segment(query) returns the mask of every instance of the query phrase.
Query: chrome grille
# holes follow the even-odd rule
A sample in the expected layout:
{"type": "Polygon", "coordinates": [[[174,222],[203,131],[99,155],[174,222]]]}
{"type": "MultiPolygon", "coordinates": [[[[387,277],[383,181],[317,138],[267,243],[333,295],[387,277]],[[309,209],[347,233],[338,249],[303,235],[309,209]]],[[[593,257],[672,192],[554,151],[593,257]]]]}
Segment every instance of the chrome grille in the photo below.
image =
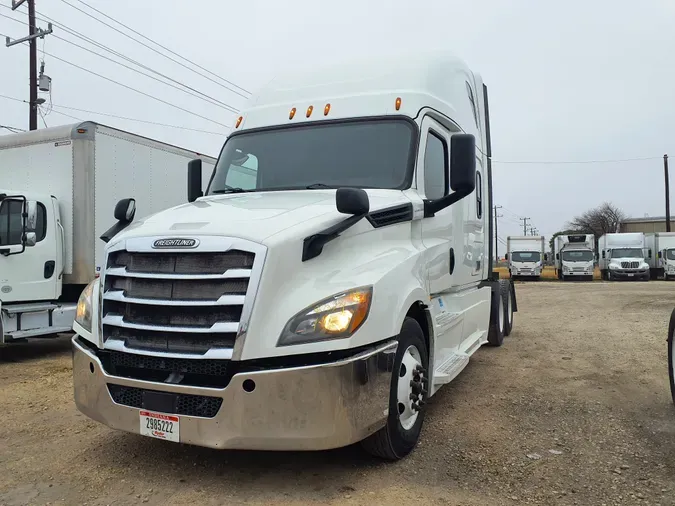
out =
{"type": "Polygon", "coordinates": [[[111,349],[130,349],[187,355],[203,355],[213,350],[232,351],[242,320],[247,297],[254,297],[257,286],[249,289],[257,253],[239,248],[222,248],[228,251],[202,251],[196,250],[175,252],[129,251],[125,249],[109,252],[103,281],[102,328],[104,343],[111,349]]]}
{"type": "Polygon", "coordinates": [[[625,261],[621,262],[621,267],[625,269],[636,269],[639,267],[640,263],[637,261],[625,261]]]}

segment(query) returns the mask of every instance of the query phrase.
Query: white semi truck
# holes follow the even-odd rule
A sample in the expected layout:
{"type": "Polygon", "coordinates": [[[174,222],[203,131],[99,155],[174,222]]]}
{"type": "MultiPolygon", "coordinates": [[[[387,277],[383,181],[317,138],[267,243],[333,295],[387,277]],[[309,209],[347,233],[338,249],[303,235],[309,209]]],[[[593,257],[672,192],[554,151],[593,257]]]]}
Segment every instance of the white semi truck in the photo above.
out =
{"type": "Polygon", "coordinates": [[[591,281],[593,280],[595,261],[595,236],[591,234],[571,234],[556,236],[554,242],[554,256],[555,268],[559,280],[580,279],[591,281]]]}
{"type": "Polygon", "coordinates": [[[645,247],[647,250],[647,261],[650,267],[651,279],[657,279],[662,277],[667,281],[675,276],[675,232],[662,232],[656,233],[645,234],[645,247]]]}
{"type": "MultiPolygon", "coordinates": [[[[362,441],[367,450],[385,459],[400,459],[409,453],[419,440],[427,399],[455,378],[483,344],[499,346],[511,331],[516,306],[514,286],[492,271],[492,195],[487,90],[480,77],[453,56],[420,54],[411,59],[381,58],[332,68],[302,69],[275,79],[246,105],[222,149],[214,172],[204,187],[200,160],[188,166],[187,202],[136,223],[120,211],[117,234],[107,242],[102,276],[87,286],[79,300],[73,345],[74,398],[80,412],[111,427],[155,438],[222,449],[315,450],[339,447],[362,441]]],[[[125,199],[118,207],[125,210],[133,202],[125,199]]]]}
{"type": "Polygon", "coordinates": [[[646,260],[647,254],[645,247],[645,238],[643,232],[633,233],[609,233],[599,237],[598,244],[599,267],[604,280],[650,280],[650,272],[649,265],[646,260]]]}
{"type": "MultiPolygon", "coordinates": [[[[23,133],[0,136],[0,344],[38,337],[50,337],[62,332],[71,332],[78,298],[85,286],[99,274],[104,262],[103,243],[97,239],[110,227],[110,211],[121,197],[136,196],[139,215],[147,215],[177,204],[184,200],[185,164],[200,154],[91,122],[86,122],[23,133]]],[[[213,158],[203,157],[205,174],[209,174],[216,162],[213,158]]]]}
{"type": "Polygon", "coordinates": [[[507,236],[507,250],[506,259],[508,262],[509,274],[512,279],[540,279],[544,266],[544,262],[548,260],[548,255],[545,251],[545,238],[542,236],[507,236]]]}

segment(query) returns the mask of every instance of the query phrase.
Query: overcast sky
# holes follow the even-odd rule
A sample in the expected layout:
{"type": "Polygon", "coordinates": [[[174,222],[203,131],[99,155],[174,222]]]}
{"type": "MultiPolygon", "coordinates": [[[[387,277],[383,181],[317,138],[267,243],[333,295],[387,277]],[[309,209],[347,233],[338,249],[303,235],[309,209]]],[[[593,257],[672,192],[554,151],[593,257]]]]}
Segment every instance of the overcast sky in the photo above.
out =
{"type": "MultiPolygon", "coordinates": [[[[151,0],[85,0],[89,4],[248,91],[256,91],[276,69],[290,63],[311,63],[366,54],[433,47],[450,49],[483,75],[490,92],[493,139],[495,203],[504,206],[499,232],[500,237],[522,233],[517,217],[527,216],[547,236],[562,228],[572,216],[607,200],[613,202],[631,216],[664,215],[662,154],[670,152],[675,159],[675,29],[675,3],[671,0],[569,0],[561,3],[536,0],[414,0],[344,0],[338,3],[305,0],[187,1],[151,0]],[[501,163],[631,159],[654,158],[646,160],[591,164],[501,163]]],[[[49,35],[45,40],[45,73],[52,77],[52,104],[211,131],[216,135],[152,125],[54,107],[45,120],[49,126],[75,122],[56,111],[120,128],[216,156],[229,129],[236,115],[118,66],[49,35]],[[54,57],[61,58],[217,122],[207,121],[72,67],[54,57]]],[[[37,11],[123,54],[238,109],[246,103],[244,98],[170,61],[77,11],[66,2],[101,18],[78,0],[36,0],[37,11]]],[[[0,95],[28,100],[28,47],[2,47],[0,51],[0,95]]],[[[14,12],[6,8],[12,0],[0,0],[0,33],[17,39],[25,35],[28,27],[3,16],[26,21],[25,5],[14,12]]],[[[0,98],[0,124],[28,129],[28,105],[0,98]]],[[[108,55],[54,26],[54,34],[108,55]]]]}

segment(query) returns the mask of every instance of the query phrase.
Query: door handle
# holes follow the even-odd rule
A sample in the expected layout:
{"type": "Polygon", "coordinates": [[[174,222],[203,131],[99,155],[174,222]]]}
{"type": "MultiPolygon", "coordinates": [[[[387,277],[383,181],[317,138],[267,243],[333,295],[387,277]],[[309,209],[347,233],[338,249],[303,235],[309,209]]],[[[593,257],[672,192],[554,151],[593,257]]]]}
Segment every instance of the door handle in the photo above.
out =
{"type": "Polygon", "coordinates": [[[455,256],[454,249],[450,247],[449,256],[449,274],[453,274],[454,269],[455,265],[455,256]]]}

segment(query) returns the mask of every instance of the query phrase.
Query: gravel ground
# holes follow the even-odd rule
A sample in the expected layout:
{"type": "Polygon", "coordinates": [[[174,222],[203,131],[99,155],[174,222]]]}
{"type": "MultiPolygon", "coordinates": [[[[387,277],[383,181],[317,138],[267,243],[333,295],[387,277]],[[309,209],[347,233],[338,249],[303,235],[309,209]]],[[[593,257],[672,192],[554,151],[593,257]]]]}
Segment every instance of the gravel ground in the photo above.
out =
{"type": "Polygon", "coordinates": [[[520,312],[516,315],[514,332],[500,349],[482,348],[464,372],[431,400],[421,443],[409,458],[391,465],[371,460],[356,447],[317,453],[220,452],[157,441],[108,429],[79,415],[73,405],[69,341],[62,339],[0,349],[0,505],[48,504],[87,505],[170,504],[220,505],[225,504],[362,504],[489,505],[510,504],[605,505],[624,504],[675,505],[675,410],[669,398],[665,343],[668,319],[675,304],[675,284],[662,282],[636,283],[544,283],[518,284],[520,312]]]}

